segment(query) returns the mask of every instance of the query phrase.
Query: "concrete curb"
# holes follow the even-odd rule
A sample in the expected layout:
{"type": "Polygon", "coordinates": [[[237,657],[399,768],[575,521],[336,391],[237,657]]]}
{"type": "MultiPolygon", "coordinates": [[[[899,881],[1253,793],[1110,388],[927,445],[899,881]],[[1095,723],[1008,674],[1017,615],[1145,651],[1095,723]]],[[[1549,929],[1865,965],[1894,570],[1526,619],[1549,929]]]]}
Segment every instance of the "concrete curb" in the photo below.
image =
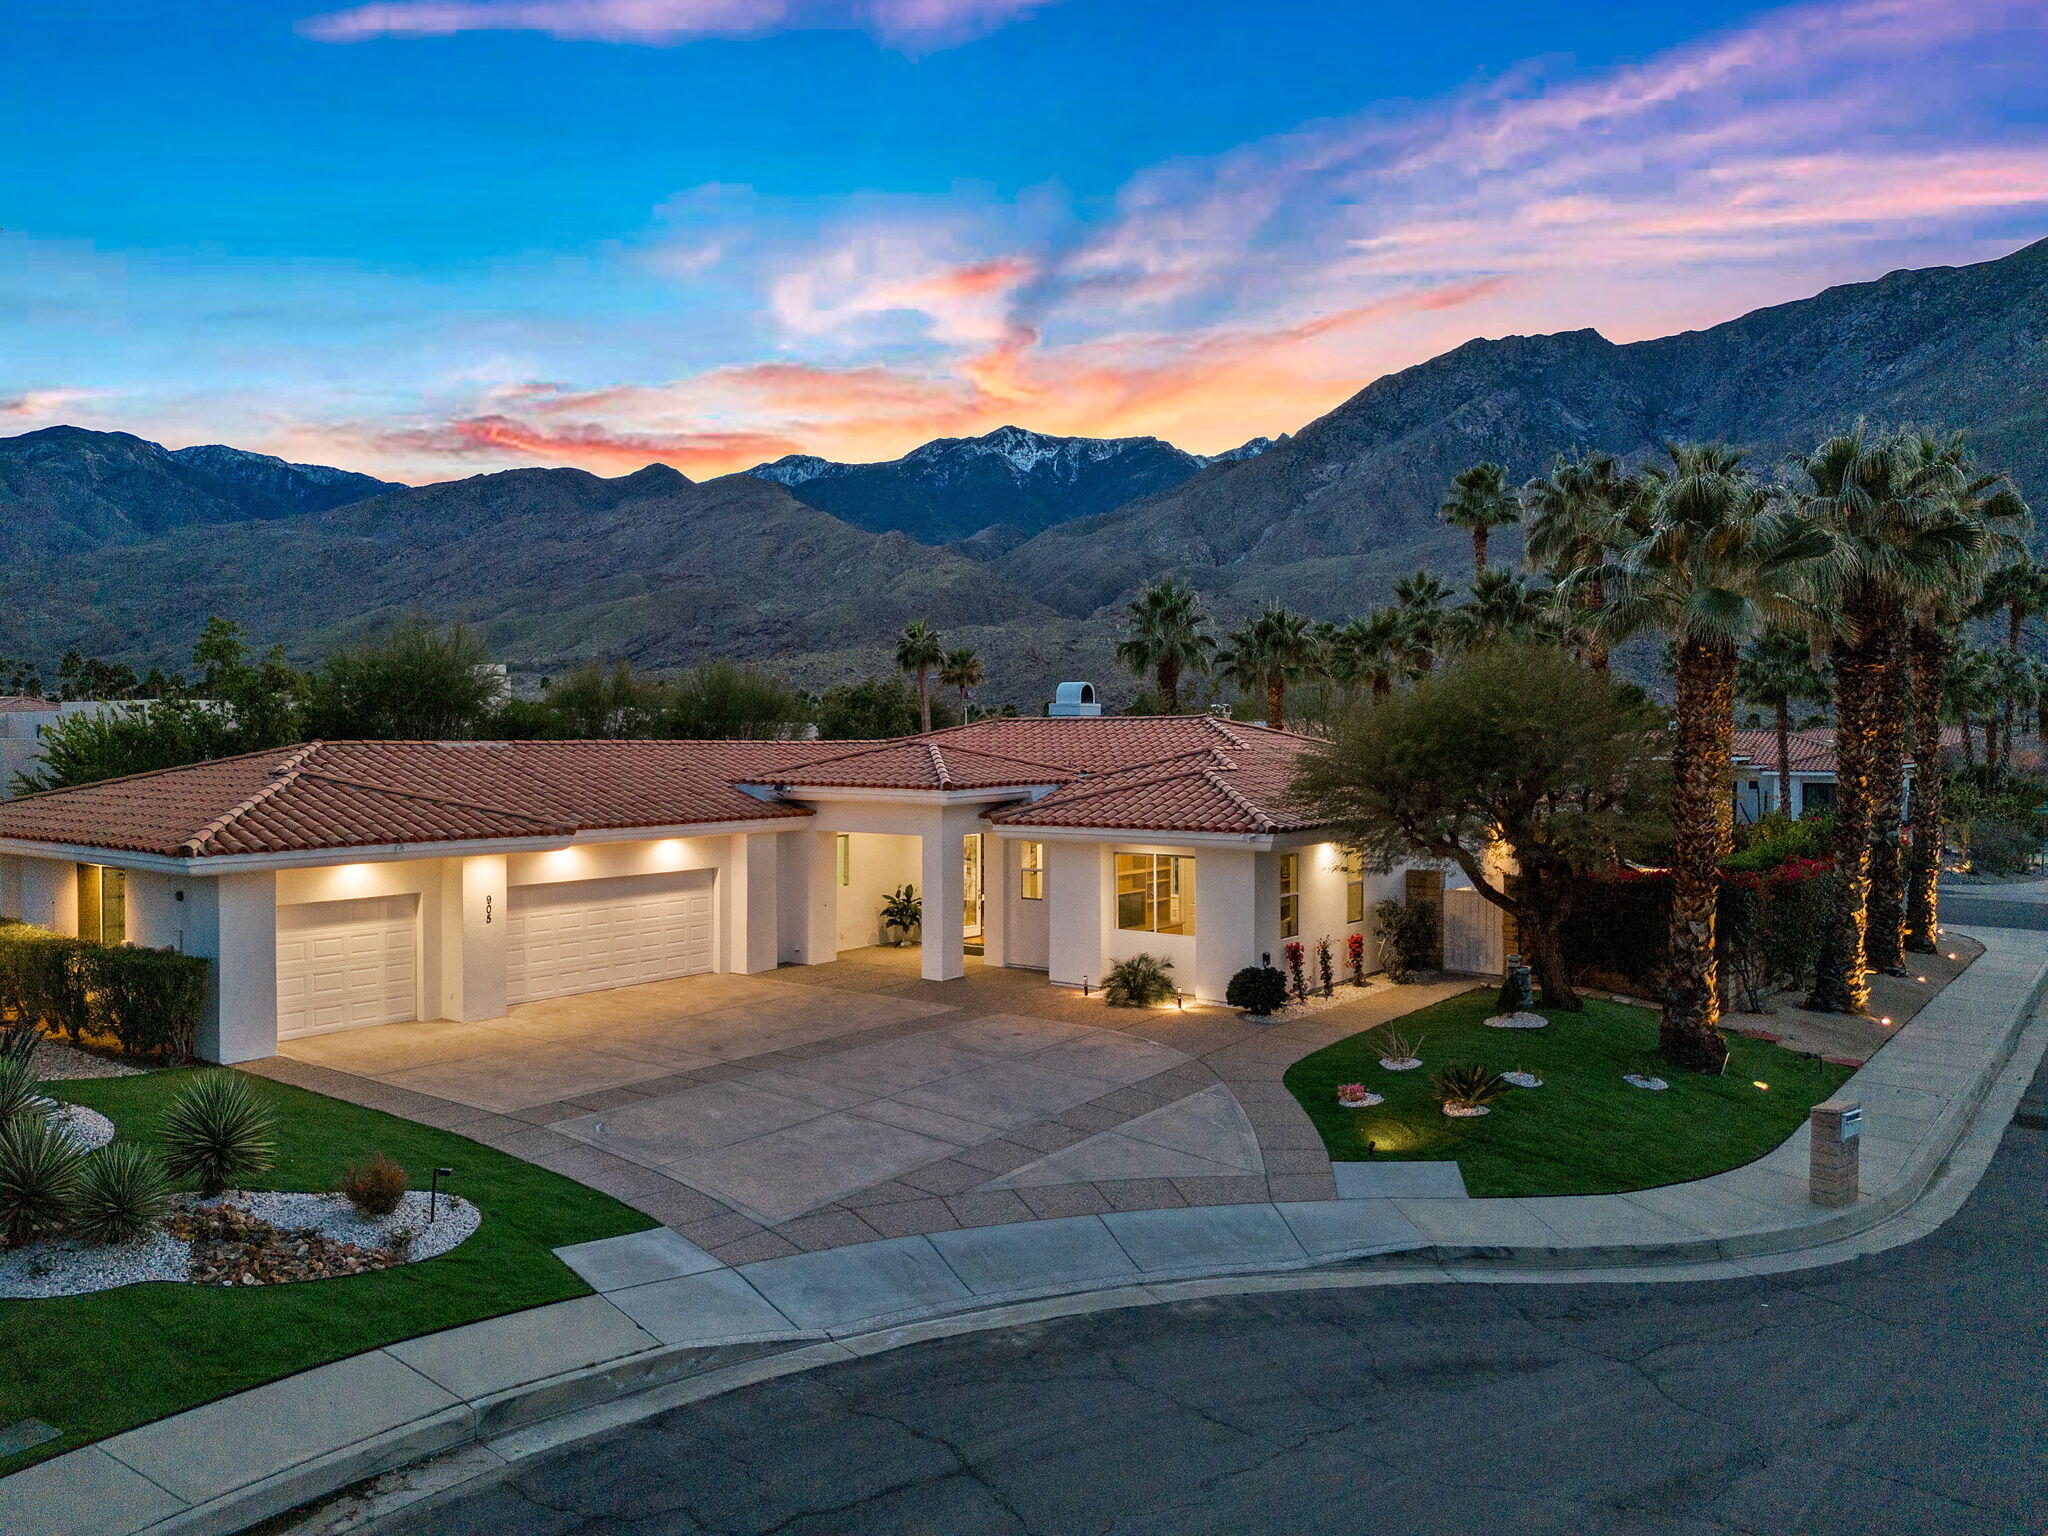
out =
{"type": "MultiPolygon", "coordinates": [[[[1916,1239],[1954,1213],[1987,1165],[2048,1041],[2048,1021],[2030,1021],[2048,982],[2048,956],[2033,936],[1998,930],[1984,957],[1929,1006],[1931,1034],[1975,1013],[1997,1020],[1943,1105],[1881,1193],[1846,1210],[1728,1234],[1657,1241],[1432,1241],[1412,1223],[1549,1227],[1604,1197],[1555,1202],[1370,1200],[1220,1207],[1067,1219],[941,1235],[983,1251],[949,1255],[924,1238],[891,1240],[729,1270],[708,1259],[593,1295],[374,1350],[110,1438],[0,1480],[0,1530],[33,1536],[221,1536],[373,1478],[372,1490],[331,1505],[294,1530],[328,1536],[485,1485],[523,1460],[668,1409],[786,1374],[930,1339],[1096,1311],[1255,1291],[1437,1282],[1496,1283],[1721,1279],[1823,1265],[1916,1239]],[[226,1479],[264,1451],[289,1464],[236,1486],[226,1479]],[[868,1285],[855,1318],[843,1292],[854,1281],[868,1285]],[[326,1431],[326,1445],[308,1445],[314,1405],[326,1431]],[[220,1446],[211,1489],[203,1450],[220,1446]],[[261,1446],[265,1422],[290,1445],[261,1446]],[[1217,1261],[1234,1240],[1242,1256],[1217,1261]]],[[[1758,1162],[1680,1191],[1751,1175],[1777,1187],[1804,1158],[1803,1131],[1758,1162]]],[[[1911,1063],[1873,1072],[1870,1091],[1917,1092],[1894,1084],[1911,1063]]],[[[1655,1211],[1629,1206],[1654,1228],[1655,1211]]]]}

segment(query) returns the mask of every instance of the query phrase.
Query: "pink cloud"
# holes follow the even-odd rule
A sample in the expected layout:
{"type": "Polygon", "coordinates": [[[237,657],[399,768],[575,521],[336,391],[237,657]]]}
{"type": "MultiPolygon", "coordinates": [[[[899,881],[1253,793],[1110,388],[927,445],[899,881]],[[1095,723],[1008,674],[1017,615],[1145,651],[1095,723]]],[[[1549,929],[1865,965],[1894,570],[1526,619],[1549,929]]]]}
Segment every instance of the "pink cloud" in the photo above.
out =
{"type": "Polygon", "coordinates": [[[43,389],[26,391],[11,397],[0,397],[0,417],[23,418],[52,418],[61,414],[74,404],[93,398],[96,392],[76,389],[43,389]]]}
{"type": "Polygon", "coordinates": [[[484,30],[534,31],[562,39],[672,46],[706,38],[740,39],[799,29],[859,30],[892,47],[912,52],[953,46],[990,32],[1054,0],[651,0],[649,0],[376,0],[369,4],[308,19],[300,30],[321,41],[346,42],[376,37],[424,37],[484,30]]]}

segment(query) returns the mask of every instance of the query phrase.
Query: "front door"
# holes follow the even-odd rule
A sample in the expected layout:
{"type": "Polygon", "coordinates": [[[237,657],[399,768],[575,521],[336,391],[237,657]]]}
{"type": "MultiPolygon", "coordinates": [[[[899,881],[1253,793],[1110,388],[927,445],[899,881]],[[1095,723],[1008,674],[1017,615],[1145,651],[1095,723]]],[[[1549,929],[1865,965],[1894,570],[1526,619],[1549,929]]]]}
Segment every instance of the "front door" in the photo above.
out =
{"type": "Polygon", "coordinates": [[[979,943],[984,936],[983,834],[970,834],[964,837],[963,906],[963,937],[971,943],[979,943]]]}

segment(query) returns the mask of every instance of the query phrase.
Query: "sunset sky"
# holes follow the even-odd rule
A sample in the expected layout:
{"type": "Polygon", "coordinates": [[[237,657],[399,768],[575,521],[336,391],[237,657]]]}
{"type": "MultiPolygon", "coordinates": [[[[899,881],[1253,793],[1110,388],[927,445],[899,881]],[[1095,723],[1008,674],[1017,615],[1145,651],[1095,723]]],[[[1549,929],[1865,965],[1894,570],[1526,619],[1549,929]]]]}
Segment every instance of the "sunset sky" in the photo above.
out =
{"type": "Polygon", "coordinates": [[[0,435],[61,422],[131,431],[176,446],[213,440],[420,482],[527,464],[574,464],[611,475],[660,459],[700,479],[796,450],[861,461],[1008,422],[1054,432],[1158,435],[1201,452],[1298,427],[1374,378],[1474,337],[1592,327],[1619,341],[1693,327],[1896,268],[1986,259],[2048,234],[2048,0],[1864,0],[1806,6],[1483,0],[1436,6],[1303,0],[308,0],[27,0],[10,11],[0,129],[0,435]]]}

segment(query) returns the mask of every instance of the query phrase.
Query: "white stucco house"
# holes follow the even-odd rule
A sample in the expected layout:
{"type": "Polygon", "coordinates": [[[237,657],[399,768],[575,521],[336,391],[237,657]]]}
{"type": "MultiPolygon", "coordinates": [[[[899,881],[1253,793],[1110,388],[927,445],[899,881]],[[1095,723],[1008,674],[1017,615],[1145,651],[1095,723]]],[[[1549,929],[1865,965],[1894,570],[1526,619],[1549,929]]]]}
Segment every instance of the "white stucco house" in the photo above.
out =
{"type": "Polygon", "coordinates": [[[911,883],[924,900],[921,973],[932,980],[960,977],[973,950],[984,963],[1042,970],[1058,985],[1096,984],[1115,961],[1144,951],[1172,960],[1178,985],[1194,1000],[1220,1000],[1232,973],[1293,939],[1329,938],[1339,957],[1378,899],[1403,894],[1403,876],[1366,873],[1288,801],[1291,768],[1309,738],[1211,717],[1077,717],[993,720],[886,742],[328,742],[278,749],[0,803],[0,913],[69,933],[183,949],[216,961],[216,993],[201,1035],[203,1054],[228,1063],[273,1055],[281,1038],[414,1020],[496,1018],[518,1003],[717,971],[753,972],[821,962],[884,939],[879,912],[892,889],[911,883]]]}

